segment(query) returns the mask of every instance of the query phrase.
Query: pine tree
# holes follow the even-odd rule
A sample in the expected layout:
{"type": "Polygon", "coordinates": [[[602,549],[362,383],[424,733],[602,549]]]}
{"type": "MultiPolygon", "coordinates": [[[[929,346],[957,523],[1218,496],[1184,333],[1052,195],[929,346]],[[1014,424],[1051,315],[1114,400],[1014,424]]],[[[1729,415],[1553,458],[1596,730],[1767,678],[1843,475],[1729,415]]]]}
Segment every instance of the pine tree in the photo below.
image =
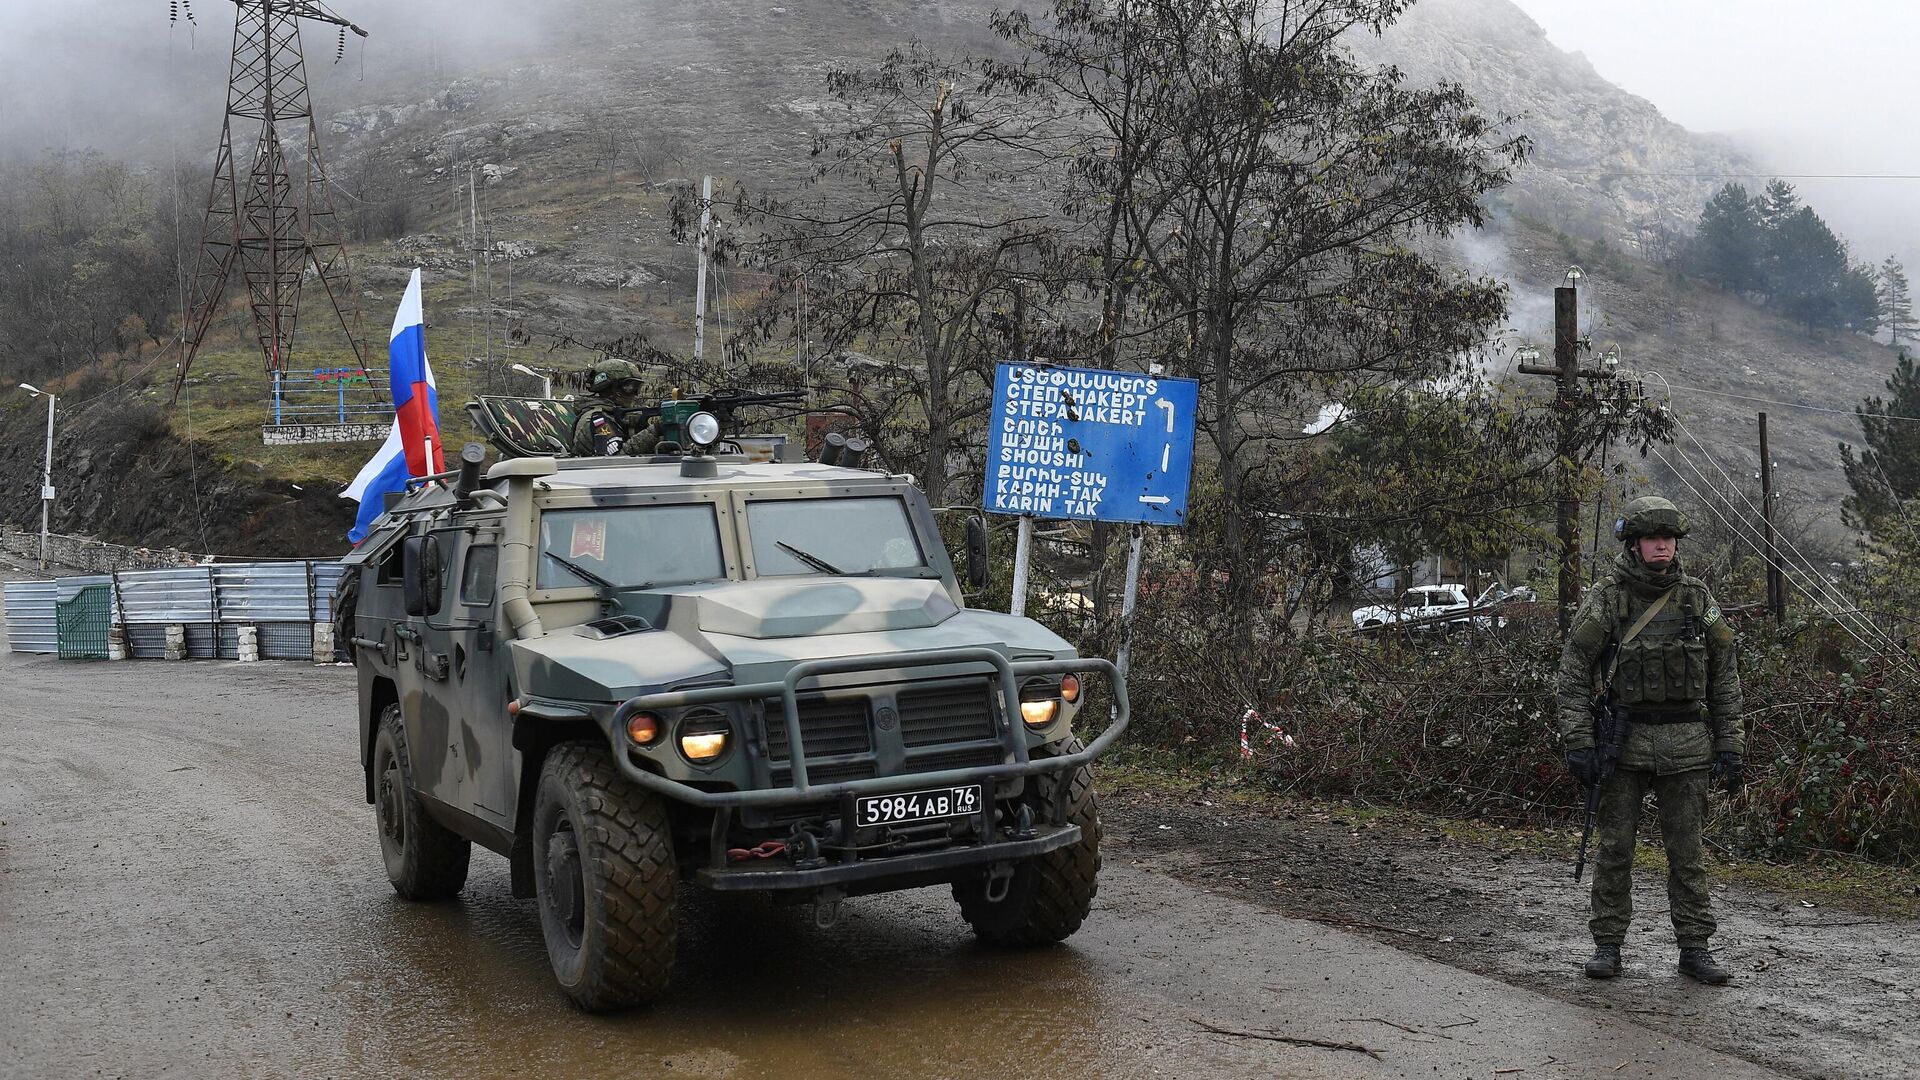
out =
{"type": "Polygon", "coordinates": [[[1920,497],[1920,425],[1907,418],[1920,417],[1920,373],[1907,351],[1901,350],[1894,372],[1886,383],[1888,398],[1868,397],[1855,409],[1865,447],[1856,454],[1852,446],[1841,444],[1842,470],[1853,492],[1843,503],[1844,516],[1850,525],[1873,532],[1888,516],[1898,512],[1900,501],[1920,497]]]}
{"type": "Polygon", "coordinates": [[[1912,338],[1919,325],[1915,319],[1909,281],[1902,264],[1890,254],[1880,266],[1877,294],[1877,301],[1881,327],[1891,332],[1891,343],[1898,346],[1904,338],[1912,338]]]}
{"type": "Polygon", "coordinates": [[[1840,328],[1848,325],[1843,297],[1850,266],[1844,243],[1810,207],[1801,206],[1773,230],[1770,237],[1771,301],[1786,315],[1808,328],[1840,328]]]}
{"type": "Polygon", "coordinates": [[[1713,195],[1703,209],[1695,238],[1689,252],[1689,262],[1694,272],[1732,292],[1740,293],[1760,291],[1764,285],[1763,266],[1766,249],[1766,234],[1762,226],[1758,201],[1750,196],[1742,184],[1729,183],[1713,195]]]}
{"type": "Polygon", "coordinates": [[[1760,273],[1762,281],[1759,289],[1772,303],[1795,291],[1794,271],[1788,264],[1792,261],[1781,245],[1782,233],[1790,228],[1790,224],[1803,208],[1794,186],[1780,179],[1770,180],[1762,193],[1754,199],[1755,210],[1761,230],[1767,239],[1761,259],[1760,273]]]}
{"type": "Polygon", "coordinates": [[[1793,185],[1783,180],[1775,179],[1770,181],[1761,195],[1755,197],[1754,201],[1762,227],[1770,231],[1776,231],[1801,209],[1801,203],[1793,185]]]}

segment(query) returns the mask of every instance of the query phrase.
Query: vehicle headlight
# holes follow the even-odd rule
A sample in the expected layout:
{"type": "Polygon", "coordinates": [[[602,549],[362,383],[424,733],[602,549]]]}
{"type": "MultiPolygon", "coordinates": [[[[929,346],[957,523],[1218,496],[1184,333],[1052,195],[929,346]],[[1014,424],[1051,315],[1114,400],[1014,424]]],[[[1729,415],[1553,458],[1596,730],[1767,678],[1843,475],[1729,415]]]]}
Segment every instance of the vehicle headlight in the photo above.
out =
{"type": "Polygon", "coordinates": [[[685,421],[685,431],[690,442],[696,446],[705,447],[717,442],[720,436],[720,423],[714,415],[705,411],[695,413],[685,421]]]}
{"type": "Polygon", "coordinates": [[[660,718],[656,714],[641,712],[632,715],[627,722],[627,732],[630,739],[638,745],[648,745],[657,740],[661,732],[660,718]]]}
{"type": "Polygon", "coordinates": [[[689,761],[704,764],[718,760],[727,752],[730,742],[731,729],[725,718],[709,712],[697,713],[682,721],[678,731],[678,740],[681,752],[689,761]]]}
{"type": "Polygon", "coordinates": [[[1077,675],[1067,674],[1062,677],[1061,688],[1061,698],[1068,703],[1073,703],[1078,701],[1081,691],[1081,684],[1077,675]]]}
{"type": "Polygon", "coordinates": [[[1044,700],[1030,701],[1023,700],[1020,704],[1020,709],[1024,722],[1030,727],[1042,727],[1051,723],[1058,714],[1060,703],[1059,698],[1049,698],[1044,700]]]}

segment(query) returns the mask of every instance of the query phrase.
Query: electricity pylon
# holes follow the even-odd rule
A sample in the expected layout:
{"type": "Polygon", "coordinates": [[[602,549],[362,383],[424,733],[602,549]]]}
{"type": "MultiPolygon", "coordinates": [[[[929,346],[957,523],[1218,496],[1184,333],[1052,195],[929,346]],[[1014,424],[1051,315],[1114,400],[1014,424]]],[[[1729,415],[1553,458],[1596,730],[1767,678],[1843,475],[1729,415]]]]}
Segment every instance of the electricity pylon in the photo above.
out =
{"type": "Polygon", "coordinates": [[[302,285],[309,268],[324,289],[362,367],[360,315],[345,251],[340,244],[306,78],[299,23],[303,19],[334,25],[365,38],[367,32],[314,0],[234,0],[237,9],[227,103],[203,228],[200,257],[185,325],[186,346],[174,392],[176,397],[217,310],[230,277],[237,274],[245,280],[256,330],[269,372],[285,370],[293,340],[302,285]],[[293,125],[296,139],[304,133],[304,170],[297,196],[283,141],[284,125],[293,125]],[[235,121],[258,124],[258,135],[244,171],[238,165],[234,142],[235,121]]]}

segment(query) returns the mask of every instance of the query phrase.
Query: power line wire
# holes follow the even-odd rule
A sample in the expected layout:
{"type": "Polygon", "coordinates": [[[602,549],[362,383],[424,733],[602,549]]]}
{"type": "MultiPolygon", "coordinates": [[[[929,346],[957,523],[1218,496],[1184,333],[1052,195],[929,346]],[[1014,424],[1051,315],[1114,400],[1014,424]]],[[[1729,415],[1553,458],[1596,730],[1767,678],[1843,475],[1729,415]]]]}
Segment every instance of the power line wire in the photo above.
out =
{"type": "MultiPolygon", "coordinates": [[[[1869,650],[1899,657],[1903,666],[1913,666],[1904,649],[1885,632],[1869,620],[1860,620],[1868,635],[1880,641],[1877,647],[1844,619],[1845,614],[1861,614],[1860,605],[1831,582],[1783,532],[1780,536],[1798,563],[1791,559],[1781,560],[1778,545],[1774,550],[1776,565],[1817,607],[1869,650]]],[[[1723,495],[1728,511],[1740,521],[1738,527],[1707,501],[1708,508],[1741,540],[1765,551],[1757,538],[1762,534],[1752,515],[1742,514],[1738,506],[1723,495]]],[[[1758,512],[1732,479],[1691,432],[1686,432],[1721,475],[1730,489],[1742,499],[1755,516],[1758,512]]],[[[1671,447],[1711,491],[1714,484],[1680,445],[1671,447]]],[[[1675,473],[1698,498],[1707,499],[1675,468],[1675,473]]],[[[1673,470],[1672,464],[1663,457],[1661,461],[1673,470]]]]}
{"type": "MultiPolygon", "coordinates": [[[[1781,530],[1779,537],[1798,564],[1791,559],[1781,560],[1779,543],[1774,545],[1773,555],[1775,563],[1784,573],[1796,578],[1795,584],[1826,612],[1837,620],[1841,608],[1858,609],[1858,604],[1832,584],[1812,561],[1781,530]],[[1818,585],[1820,590],[1810,588],[1808,582],[1818,585]]],[[[1739,536],[1751,544],[1755,535],[1764,536],[1762,527],[1755,524],[1755,518],[1764,516],[1751,502],[1692,432],[1682,423],[1681,428],[1720,474],[1728,489],[1746,504],[1749,514],[1743,515],[1730,498],[1726,498],[1727,505],[1751,534],[1739,536]]],[[[1673,448],[1711,490],[1714,486],[1703,470],[1694,463],[1683,447],[1676,444],[1673,448]]],[[[1869,629],[1889,647],[1898,649],[1892,639],[1868,623],[1869,629]]],[[[1755,544],[1764,551],[1764,544],[1755,544]]]]}
{"type": "MultiPolygon", "coordinates": [[[[1712,514],[1739,539],[1750,542],[1750,538],[1745,535],[1714,505],[1714,501],[1701,492],[1686,475],[1655,448],[1649,451],[1665,465],[1712,514]]],[[[1867,640],[1849,625],[1818,596],[1803,586],[1812,601],[1839,626],[1869,651],[1877,654],[1884,651],[1867,640]]],[[[1703,483],[1707,482],[1704,474],[1681,452],[1682,460],[1688,460],[1689,466],[1700,476],[1703,483]]],[[[1903,667],[1907,665],[1903,655],[1898,658],[1903,667]]],[[[1783,566],[1783,572],[1789,571],[1783,566]]],[[[1800,584],[1796,577],[1795,584],[1800,584]]]]}
{"type": "Polygon", "coordinates": [[[1710,171],[1702,172],[1684,172],[1620,169],[1600,166],[1565,168],[1540,165],[1541,170],[1559,174],[1568,174],[1709,180],[1714,179],[1754,179],[1907,181],[1920,180],[1920,174],[1890,173],[1766,173],[1710,171]]]}
{"type": "MultiPolygon", "coordinates": [[[[1853,417],[1859,415],[1856,410],[1816,406],[1795,402],[1776,400],[1712,390],[1699,387],[1668,383],[1671,388],[1756,403],[1853,417]]],[[[1891,414],[1871,414],[1878,418],[1908,422],[1920,423],[1920,417],[1915,417],[1891,414]]]]}
{"type": "MultiPolygon", "coordinates": [[[[1675,423],[1698,448],[1700,452],[1719,473],[1729,489],[1740,498],[1753,516],[1746,519],[1749,528],[1753,528],[1753,517],[1765,518],[1764,512],[1755,507],[1711,453],[1679,416],[1676,410],[1674,415],[1675,423]]],[[[1778,538],[1784,542],[1794,557],[1799,559],[1806,571],[1815,580],[1824,584],[1829,598],[1843,605],[1858,609],[1858,603],[1843,593],[1828,580],[1782,529],[1778,538]]],[[[1887,634],[1874,629],[1887,645],[1898,648],[1887,634]]],[[[1685,450],[1676,445],[1674,449],[1685,457],[1685,450]]],[[[1773,554],[1777,561],[1779,555],[1777,543],[1773,554]]],[[[1737,512],[1738,508],[1732,506],[1729,500],[1729,506],[1737,512]]]]}

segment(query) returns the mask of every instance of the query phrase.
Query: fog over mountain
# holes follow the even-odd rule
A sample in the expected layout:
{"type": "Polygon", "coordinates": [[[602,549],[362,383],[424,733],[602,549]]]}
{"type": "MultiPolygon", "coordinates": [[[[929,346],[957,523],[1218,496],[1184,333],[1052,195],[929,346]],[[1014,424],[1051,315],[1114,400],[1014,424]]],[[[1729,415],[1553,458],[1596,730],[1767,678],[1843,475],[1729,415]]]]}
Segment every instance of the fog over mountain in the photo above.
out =
{"type": "MultiPolygon", "coordinates": [[[[1637,231],[1689,229],[1707,192],[1732,177],[1758,187],[1766,173],[1920,172],[1919,151],[1899,139],[1897,67],[1845,29],[1877,17],[1920,23],[1904,6],[1873,2],[1793,24],[1752,18],[1753,5],[1715,2],[1663,7],[1638,1],[1597,5],[1535,0],[1421,0],[1380,40],[1357,38],[1353,47],[1365,57],[1402,66],[1415,81],[1463,81],[1490,113],[1512,115],[1537,145],[1509,198],[1512,205],[1560,229],[1632,242],[1637,231]],[[1782,41],[1802,41],[1804,64],[1779,49],[1782,41]],[[1672,32],[1646,33],[1655,14],[1672,32]],[[1835,70],[1850,56],[1861,70],[1835,70]]],[[[532,4],[493,0],[403,0],[381,4],[341,0],[338,11],[371,31],[365,40],[350,34],[337,61],[335,29],[306,22],[303,36],[314,97],[323,120],[360,106],[417,102],[464,78],[485,78],[545,64],[555,76],[543,105],[588,111],[601,92],[659,78],[663,55],[691,69],[738,62],[725,43],[808,21],[865,23],[868,31],[848,41],[847,58],[915,33],[944,44],[978,40],[993,3],[800,3],[784,6],[569,0],[532,4]]],[[[170,0],[69,0],[57,5],[0,0],[0,157],[15,159],[47,149],[90,149],[151,162],[205,160],[218,130],[231,44],[234,8],[225,0],[178,0],[180,18],[169,22],[170,0]]],[[[1920,255],[1920,181],[1795,181],[1865,258],[1920,255]]]]}
{"type": "MultiPolygon", "coordinates": [[[[1920,263],[1920,145],[1904,136],[1911,122],[1911,43],[1920,37],[1920,7],[1904,0],[1855,0],[1827,5],[1757,3],[1752,0],[1691,0],[1681,5],[1659,0],[1515,0],[1558,47],[1584,55],[1601,76],[1650,101],[1668,116],[1696,132],[1718,132],[1752,153],[1764,171],[1789,175],[1811,204],[1853,243],[1856,256],[1875,261],[1892,252],[1910,266],[1920,263]]],[[[1725,176],[1754,188],[1765,180],[1725,176]]]]}

